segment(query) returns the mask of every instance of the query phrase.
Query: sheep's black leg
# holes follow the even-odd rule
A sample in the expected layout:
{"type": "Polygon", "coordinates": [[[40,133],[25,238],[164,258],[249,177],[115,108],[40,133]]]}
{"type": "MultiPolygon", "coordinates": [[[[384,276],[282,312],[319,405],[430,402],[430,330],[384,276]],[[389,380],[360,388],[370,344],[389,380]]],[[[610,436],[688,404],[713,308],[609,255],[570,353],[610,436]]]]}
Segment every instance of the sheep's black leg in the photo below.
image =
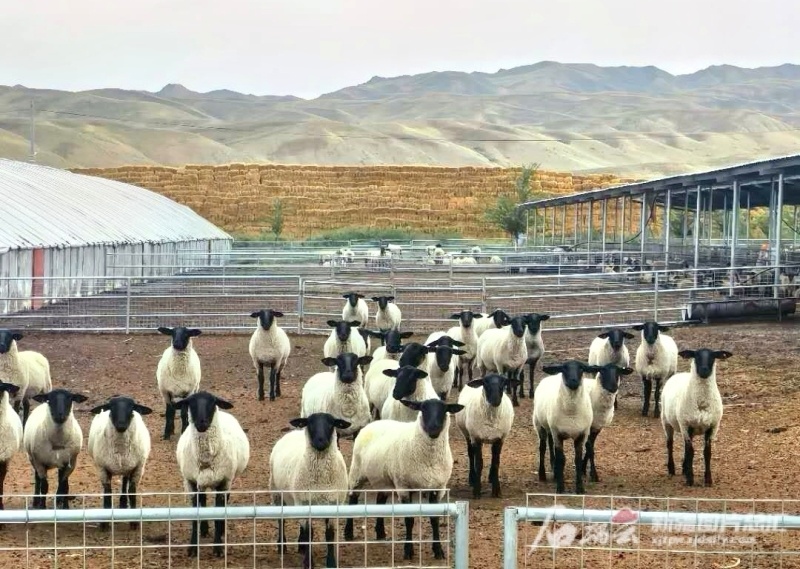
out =
{"type": "MultiPolygon", "coordinates": [[[[287,547],[285,535],[285,521],[283,518],[279,518],[277,522],[278,524],[278,553],[284,553],[287,551],[287,547]]],[[[283,505],[282,500],[280,505],[283,505]]]]}
{"type": "Polygon", "coordinates": [[[264,365],[259,361],[258,366],[257,376],[258,384],[257,399],[260,401],[264,400],[265,397],[264,386],[265,379],[264,374],[264,365]]]}
{"type": "Polygon", "coordinates": [[[674,430],[671,426],[667,425],[665,429],[666,433],[666,439],[667,455],[668,459],[667,464],[668,475],[672,477],[675,473],[675,467],[673,454],[674,436],[674,430]]]}
{"type": "MultiPolygon", "coordinates": [[[[444,551],[440,539],[440,522],[439,517],[433,516],[430,519],[432,530],[432,539],[433,537],[432,549],[435,559],[439,560],[445,558],[444,551]]],[[[429,494],[429,504],[438,504],[438,491],[433,490],[429,494]]]]}
{"type": "Polygon", "coordinates": [[[180,411],[181,427],[181,434],[185,431],[188,426],[189,422],[188,415],[188,408],[185,406],[183,406],[180,411]]]}
{"type": "MultiPolygon", "coordinates": [[[[413,517],[405,517],[405,527],[406,531],[404,547],[404,554],[403,556],[404,560],[411,560],[414,554],[414,548],[412,540],[413,533],[414,519],[413,517]]],[[[410,493],[408,497],[403,499],[401,503],[410,503],[411,501],[410,493]]]]}
{"type": "Polygon", "coordinates": [[[469,362],[467,366],[468,372],[468,378],[470,382],[473,381],[473,361],[469,362]]]}
{"type": "Polygon", "coordinates": [[[13,408],[15,413],[18,414],[19,414],[21,402],[19,399],[18,399],[13,402],[13,408]]]}
{"type": "MultiPolygon", "coordinates": [[[[191,523],[191,530],[190,543],[187,549],[187,555],[190,557],[196,557],[198,554],[198,521],[194,519],[191,523]]],[[[198,492],[198,488],[196,483],[191,481],[188,483],[191,494],[191,506],[197,508],[200,502],[198,492]]]]}
{"type": "Polygon", "coordinates": [[[492,497],[497,498],[501,497],[501,493],[499,477],[500,460],[503,443],[502,439],[493,442],[491,447],[492,459],[489,474],[489,480],[492,486],[492,497]]]}
{"type": "MultiPolygon", "coordinates": [[[[376,540],[386,540],[386,535],[384,523],[384,518],[377,518],[375,524],[376,540]]],[[[382,492],[378,492],[376,496],[376,504],[382,505],[386,503],[389,497],[389,493],[382,492]]]]}
{"type": "Polygon", "coordinates": [[[516,379],[518,380],[518,384],[512,386],[511,389],[512,389],[518,392],[518,398],[524,398],[525,396],[524,384],[525,376],[524,367],[516,372],[516,379]]]}
{"type": "Polygon", "coordinates": [[[69,491],[68,478],[71,471],[66,468],[68,467],[58,468],[58,484],[56,492],[56,507],[59,509],[69,509],[68,497],[69,491]]]}
{"type": "Polygon", "coordinates": [[[308,524],[301,522],[300,524],[298,538],[298,553],[304,553],[306,547],[310,542],[308,534],[308,524]]]}
{"type": "Polygon", "coordinates": [[[42,496],[42,484],[41,479],[36,471],[34,469],[34,496],[32,502],[32,509],[44,509],[44,500],[42,496]]]}
{"type": "Polygon", "coordinates": [[[642,416],[647,416],[649,412],[650,401],[650,397],[652,386],[652,380],[642,377],[643,387],[643,399],[642,416]]]}
{"type": "Polygon", "coordinates": [[[335,535],[333,526],[326,517],[325,522],[325,538],[327,546],[326,559],[326,567],[332,568],[337,566],[336,561],[334,545],[334,539],[335,535]]]}
{"type": "Polygon", "coordinates": [[[8,462],[0,462],[0,510],[4,509],[3,495],[4,489],[4,482],[7,474],[8,466],[8,462]]]}
{"type": "Polygon", "coordinates": [[[563,449],[563,442],[558,436],[554,436],[553,441],[555,444],[555,453],[554,476],[556,483],[556,492],[562,495],[565,491],[564,475],[565,459],[565,455],[563,449]]]}
{"type": "MultiPolygon", "coordinates": [[[[213,552],[216,557],[222,557],[224,552],[223,542],[226,522],[224,518],[214,520],[214,541],[213,552]]],[[[215,507],[224,508],[226,504],[228,485],[227,481],[222,481],[216,488],[215,507]]]]}
{"type": "Polygon", "coordinates": [[[123,476],[121,482],[120,494],[119,499],[119,508],[123,509],[128,507],[128,491],[130,478],[127,476],[123,476]]]}
{"type": "Polygon", "coordinates": [[[712,486],[711,458],[712,450],[712,429],[708,429],[704,434],[704,468],[705,466],[704,483],[705,486],[712,486]]]}
{"type": "MultiPolygon", "coordinates": [[[[134,510],[137,506],[137,484],[135,481],[133,476],[129,476],[128,479],[127,491],[128,501],[128,507],[134,510]]],[[[137,529],[139,526],[139,522],[131,521],[129,525],[130,529],[137,529]]]]}
{"type": "Polygon", "coordinates": [[[310,518],[306,523],[306,533],[305,531],[307,537],[306,542],[302,545],[304,557],[303,560],[303,569],[310,569],[312,566],[312,560],[311,558],[312,554],[313,532],[313,525],[310,518]]]}
{"type": "Polygon", "coordinates": [[[454,372],[454,386],[459,392],[461,389],[461,384],[462,366],[460,363],[456,368],[454,372]]]}
{"type": "Polygon", "coordinates": [[[474,450],[470,440],[467,437],[466,441],[466,445],[468,457],[468,483],[471,488],[474,484],[475,480],[474,467],[474,450]]]}
{"type": "MultiPolygon", "coordinates": [[[[200,536],[206,538],[209,534],[209,525],[208,520],[200,520],[200,536]]],[[[205,492],[200,492],[198,498],[198,502],[199,506],[203,508],[207,506],[207,496],[205,492]]]]}
{"type": "Polygon", "coordinates": [[[482,446],[482,440],[477,440],[472,443],[473,451],[473,482],[472,486],[474,499],[480,498],[481,494],[481,479],[483,467],[482,446]]]}
{"type": "MultiPolygon", "coordinates": [[[[512,402],[513,406],[518,407],[519,403],[517,393],[517,391],[512,385],[511,389],[512,397],[512,402]]],[[[517,375],[514,370],[506,370],[506,374],[505,374],[509,381],[509,384],[512,384],[515,379],[516,379],[517,375]]]]}
{"type": "Polygon", "coordinates": [[[545,457],[548,441],[548,435],[545,429],[540,427],[538,430],[539,442],[539,460],[538,477],[540,481],[545,482],[546,480],[545,457]]]}
{"type": "Polygon", "coordinates": [[[274,366],[270,366],[270,390],[269,395],[270,401],[274,401],[276,397],[276,382],[277,384],[276,370],[274,366]]]}
{"type": "Polygon", "coordinates": [[[551,471],[555,472],[555,464],[556,458],[554,442],[552,433],[548,433],[548,437],[549,451],[550,457],[551,471]]]}
{"type": "Polygon", "coordinates": [[[660,417],[660,405],[661,387],[662,379],[659,377],[655,379],[654,402],[654,412],[653,417],[660,417]]]}
{"type": "MultiPolygon", "coordinates": [[[[353,527],[354,523],[352,518],[348,518],[345,523],[345,531],[344,529],[345,540],[350,541],[354,540],[354,532],[353,527]]],[[[348,504],[353,505],[358,504],[358,495],[356,492],[352,492],[348,498],[348,504]]]]}
{"type": "Polygon", "coordinates": [[[22,422],[24,427],[27,422],[29,416],[30,410],[30,402],[28,398],[24,398],[22,402],[23,414],[22,422]]]}
{"type": "Polygon", "coordinates": [[[275,396],[277,397],[281,397],[281,389],[280,385],[281,377],[281,371],[279,370],[275,372],[275,396]]]}
{"type": "Polygon", "coordinates": [[[684,473],[687,486],[693,486],[694,482],[693,467],[694,449],[692,439],[694,435],[693,430],[690,426],[684,437],[684,450],[683,473],[684,473]]]}
{"type": "MultiPolygon", "coordinates": [[[[590,480],[593,482],[599,482],[599,479],[596,467],[595,458],[595,445],[596,439],[599,435],[599,431],[591,431],[587,443],[586,448],[587,456],[584,460],[584,466],[588,460],[590,464],[590,480]]],[[[585,473],[585,467],[584,469],[584,475],[585,473]]]]}
{"type": "Polygon", "coordinates": [[[536,366],[538,362],[538,358],[531,358],[529,361],[529,398],[532,399],[534,398],[534,371],[536,366]]]}
{"type": "Polygon", "coordinates": [[[174,432],[175,408],[170,399],[170,401],[166,403],[165,416],[165,425],[163,437],[164,440],[169,440],[174,432]]]}
{"type": "MultiPolygon", "coordinates": [[[[575,438],[574,444],[575,460],[575,494],[585,494],[585,489],[583,479],[583,470],[582,466],[583,462],[583,453],[586,440],[585,434],[575,438]]],[[[564,456],[562,449],[562,457],[564,456]]]]}

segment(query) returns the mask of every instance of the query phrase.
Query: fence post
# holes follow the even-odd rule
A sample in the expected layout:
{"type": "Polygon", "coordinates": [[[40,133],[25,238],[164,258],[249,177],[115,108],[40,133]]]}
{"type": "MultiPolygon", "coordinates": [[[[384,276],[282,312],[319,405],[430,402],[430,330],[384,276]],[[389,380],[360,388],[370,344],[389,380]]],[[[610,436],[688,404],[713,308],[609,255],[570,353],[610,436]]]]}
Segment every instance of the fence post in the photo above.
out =
{"type": "Polygon", "coordinates": [[[655,276],[654,281],[654,318],[653,316],[654,321],[658,322],[659,302],[659,277],[658,273],[654,273],[655,276]]]}
{"type": "Polygon", "coordinates": [[[125,326],[125,333],[129,335],[130,329],[131,305],[131,278],[127,276],[126,283],[126,303],[125,326]]]}
{"type": "Polygon", "coordinates": [[[455,569],[469,569],[469,501],[457,501],[455,505],[457,510],[455,525],[455,554],[454,565],[455,569]]]}
{"type": "Polygon", "coordinates": [[[298,334],[301,334],[303,329],[304,314],[304,299],[305,279],[301,277],[298,277],[298,302],[297,306],[298,318],[298,334]]]}
{"type": "Polygon", "coordinates": [[[503,536],[503,569],[517,569],[517,541],[518,536],[517,517],[517,509],[513,507],[506,507],[504,511],[503,536]]]}
{"type": "Polygon", "coordinates": [[[486,277],[482,277],[482,283],[481,306],[481,313],[487,313],[487,300],[486,281],[486,277]]]}

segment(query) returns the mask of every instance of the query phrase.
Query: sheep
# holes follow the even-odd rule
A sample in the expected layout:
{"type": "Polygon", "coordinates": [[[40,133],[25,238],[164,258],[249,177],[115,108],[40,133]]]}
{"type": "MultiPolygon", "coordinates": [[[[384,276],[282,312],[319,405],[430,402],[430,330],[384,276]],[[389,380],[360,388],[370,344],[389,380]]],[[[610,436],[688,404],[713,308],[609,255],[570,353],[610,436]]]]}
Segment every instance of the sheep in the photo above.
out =
{"type": "Polygon", "coordinates": [[[658,417],[660,413],[660,398],[662,381],[666,381],[670,377],[677,372],[678,362],[678,348],[673,338],[665,334],[670,328],[659,324],[654,321],[648,321],[642,324],[632,326],[634,330],[641,331],[641,342],[635,354],[635,370],[641,376],[643,384],[643,399],[642,416],[648,416],[651,391],[653,381],[655,381],[654,404],[654,417],[658,417]]]}
{"type": "Polygon", "coordinates": [[[82,403],[87,400],[87,396],[62,389],[55,389],[47,393],[34,395],[33,399],[38,402],[48,404],[39,406],[32,411],[23,432],[23,445],[34,472],[34,496],[32,505],[34,509],[44,509],[48,490],[47,474],[50,469],[58,468],[58,484],[56,492],[56,507],[60,509],[68,509],[69,485],[69,477],[75,468],[78,455],[83,445],[83,434],[80,426],[73,413],[73,403],[82,403]]]}
{"type": "Polygon", "coordinates": [[[8,470],[9,463],[13,457],[21,448],[23,436],[23,425],[18,413],[14,411],[10,403],[10,398],[15,396],[21,388],[17,385],[0,382],[0,510],[4,509],[3,497],[4,493],[4,483],[8,470]]]}
{"type": "MultiPolygon", "coordinates": [[[[270,454],[270,468],[269,487],[275,505],[337,505],[346,501],[348,486],[347,464],[338,446],[337,430],[347,430],[352,426],[349,422],[327,413],[314,413],[304,417],[292,419],[289,423],[298,430],[288,432],[276,442],[270,454]]],[[[312,529],[310,520],[301,526],[300,542],[309,544],[304,549],[303,567],[312,567],[311,556],[312,529]]],[[[327,544],[326,567],[336,567],[334,548],[334,530],[326,517],[325,522],[325,537],[327,544]]],[[[278,545],[280,553],[285,551],[284,519],[278,519],[278,545]]]]}
{"type": "Polygon", "coordinates": [[[464,343],[452,339],[448,336],[444,335],[431,341],[430,336],[425,345],[434,350],[427,355],[426,369],[435,392],[444,400],[452,388],[459,357],[467,353],[463,350],[453,347],[464,343]]]}
{"type": "Polygon", "coordinates": [[[387,248],[390,253],[397,255],[398,258],[402,258],[402,247],[401,245],[391,244],[387,244],[387,248]]]}
{"type": "MultiPolygon", "coordinates": [[[[627,339],[632,339],[634,335],[619,328],[610,328],[595,337],[590,345],[588,361],[589,365],[602,366],[609,363],[613,363],[621,367],[630,367],[630,358],[628,349],[624,342],[627,339]]],[[[615,410],[618,405],[618,399],[615,399],[615,410]]]]}
{"type": "Polygon", "coordinates": [[[402,340],[410,338],[414,333],[411,331],[401,332],[396,329],[390,329],[385,333],[381,332],[373,333],[376,337],[380,337],[382,345],[376,348],[372,354],[373,362],[385,359],[389,359],[398,360],[402,352],[402,340]]]}
{"type": "Polygon", "coordinates": [[[488,314],[481,313],[481,319],[473,324],[476,338],[480,338],[485,331],[491,329],[498,329],[508,325],[510,318],[508,314],[504,311],[498,309],[488,314]]]}
{"type": "MultiPolygon", "coordinates": [[[[175,406],[182,410],[187,409],[191,422],[179,438],[176,450],[176,458],[186,492],[191,494],[191,507],[206,507],[206,490],[215,490],[215,507],[224,507],[229,497],[229,491],[236,477],[242,475],[248,464],[250,456],[250,446],[247,436],[234,416],[224,411],[234,408],[231,403],[205,391],[199,391],[177,402],[175,406]]],[[[222,540],[225,529],[225,520],[215,520],[213,554],[220,558],[223,554],[222,540]]],[[[192,522],[190,542],[187,551],[188,557],[195,557],[198,553],[198,520],[192,522]]],[[[208,522],[204,520],[200,524],[200,533],[205,538],[208,533],[208,522]]]]}
{"type": "Polygon", "coordinates": [[[342,353],[355,353],[359,356],[366,356],[366,345],[360,333],[352,334],[351,329],[360,326],[360,321],[328,320],[327,323],[332,329],[330,334],[323,346],[323,356],[327,358],[334,357],[342,353]]]}
{"type": "MultiPolygon", "coordinates": [[[[449,441],[450,414],[458,413],[464,407],[459,404],[447,404],[436,397],[420,402],[402,401],[403,405],[418,413],[416,421],[407,423],[389,420],[380,420],[371,423],[361,431],[354,444],[349,476],[349,505],[358,504],[357,490],[367,483],[374,488],[383,490],[376,495],[377,504],[385,504],[390,496],[384,489],[393,489],[400,496],[402,503],[411,503],[411,489],[430,489],[429,502],[436,503],[443,498],[452,473],[453,459],[449,441]]],[[[436,559],[444,559],[444,552],[440,542],[439,519],[432,516],[431,521],[433,536],[432,550],[436,559]]],[[[404,560],[412,559],[414,552],[412,537],[414,518],[405,518],[406,536],[404,547],[404,560]]],[[[386,536],[383,518],[377,518],[375,526],[377,540],[384,540],[386,536]]],[[[353,541],[353,518],[345,522],[345,540],[353,541]]]]}
{"type": "Polygon", "coordinates": [[[563,447],[564,440],[572,439],[574,444],[575,458],[575,494],[585,494],[583,479],[583,448],[590,433],[593,420],[593,413],[591,399],[583,381],[583,373],[599,373],[602,368],[578,361],[573,360],[557,365],[544,366],[542,371],[548,375],[541,380],[535,390],[532,418],[533,425],[539,440],[539,481],[546,481],[544,458],[549,442],[551,464],[553,469],[557,493],[561,494],[565,492],[564,471],[566,462],[563,447]]]}
{"type": "MultiPolygon", "coordinates": [[[[542,337],[541,323],[551,318],[548,314],[529,313],[525,316],[527,328],[525,334],[525,341],[528,353],[526,362],[529,366],[529,398],[533,398],[534,392],[534,373],[536,365],[545,352],[545,348],[542,337]]],[[[524,368],[520,371],[519,384],[519,397],[524,397],[524,368]]]]}
{"type": "Polygon", "coordinates": [[[394,296],[376,296],[371,299],[379,305],[375,315],[376,326],[381,332],[385,332],[391,329],[398,329],[401,323],[402,315],[400,308],[394,302],[394,296]]]}
{"type": "Polygon", "coordinates": [[[466,366],[469,381],[473,380],[473,372],[472,368],[477,350],[477,336],[475,332],[475,327],[473,324],[475,320],[484,318],[483,314],[473,312],[469,310],[462,310],[461,312],[450,314],[450,319],[459,321],[459,326],[454,326],[447,330],[446,335],[453,339],[463,343],[462,347],[465,353],[457,358],[454,382],[459,391],[463,385],[463,368],[466,366]]]}
{"type": "Polygon", "coordinates": [[[416,412],[402,405],[402,400],[417,401],[422,401],[440,396],[433,387],[427,372],[411,365],[407,365],[394,369],[383,370],[383,374],[395,379],[392,391],[392,397],[388,397],[384,403],[380,415],[381,419],[409,422],[416,420],[416,412]]]}
{"type": "Polygon", "coordinates": [[[595,462],[595,442],[602,429],[610,425],[614,416],[614,404],[618,392],[620,377],[633,373],[633,369],[626,367],[619,367],[612,363],[601,366],[600,372],[594,377],[584,378],[584,389],[588,391],[592,406],[593,419],[589,435],[586,442],[586,450],[582,465],[582,472],[585,477],[587,465],[590,465],[590,481],[599,482],[595,462]]]}
{"type": "MultiPolygon", "coordinates": [[[[112,509],[112,477],[118,475],[122,477],[119,501],[119,508],[136,508],[137,498],[137,487],[141,479],[151,448],[151,436],[141,416],[152,414],[152,409],[137,403],[129,397],[114,396],[107,403],[94,407],[91,411],[95,416],[91,422],[87,447],[88,452],[96,467],[104,493],[103,508],[112,509]]],[[[138,528],[138,522],[130,522],[130,528],[138,528]]],[[[99,525],[103,529],[108,528],[108,522],[104,522],[99,525]]]]}
{"type": "Polygon", "coordinates": [[[370,421],[371,412],[364,386],[363,377],[359,367],[369,364],[372,360],[371,356],[359,356],[353,353],[344,353],[337,356],[322,359],[322,364],[334,368],[336,372],[324,372],[318,373],[309,378],[302,389],[301,400],[301,417],[305,418],[314,413],[328,413],[345,420],[351,425],[348,429],[339,431],[340,436],[354,435],[370,421]]]}
{"type": "Polygon", "coordinates": [[[273,401],[281,395],[280,383],[281,375],[291,353],[291,344],[288,336],[274,319],[284,317],[283,312],[269,309],[263,309],[250,314],[251,318],[257,318],[258,322],[249,342],[249,353],[257,372],[257,379],[258,383],[257,398],[262,402],[265,398],[264,384],[265,380],[264,368],[269,365],[270,375],[269,400],[273,401]]]}
{"type": "Polygon", "coordinates": [[[464,410],[456,416],[456,424],[462,433],[466,441],[469,464],[469,474],[468,481],[473,490],[473,497],[477,499],[481,497],[481,479],[483,467],[482,445],[490,442],[492,456],[489,474],[489,480],[492,486],[492,497],[499,498],[501,494],[499,477],[500,457],[504,441],[510,432],[513,424],[514,416],[513,406],[510,399],[504,392],[508,378],[498,374],[488,374],[482,378],[468,382],[459,395],[458,403],[464,406],[464,410]]]}
{"type": "Polygon", "coordinates": [[[471,247],[470,252],[473,255],[479,255],[481,254],[481,250],[480,246],[474,245],[476,246],[471,247]]]}
{"type": "Polygon", "coordinates": [[[489,262],[491,264],[503,264],[503,260],[500,256],[494,255],[490,257],[489,262]]]}
{"type": "Polygon", "coordinates": [[[46,357],[38,352],[30,350],[19,351],[17,343],[24,337],[21,333],[5,329],[0,329],[0,381],[19,386],[19,390],[15,392],[13,405],[15,412],[19,414],[20,402],[23,410],[22,423],[26,425],[30,412],[30,401],[35,395],[49,392],[52,388],[52,383],[49,363],[46,357]]]}
{"type": "Polygon", "coordinates": [[[374,418],[380,418],[380,413],[394,386],[394,381],[387,379],[384,370],[395,369],[408,365],[423,369],[427,362],[426,357],[431,348],[415,342],[411,342],[403,346],[402,353],[399,360],[386,359],[378,361],[373,361],[365,377],[365,390],[374,418]]]}
{"type": "MultiPolygon", "coordinates": [[[[509,326],[498,329],[490,329],[484,332],[478,339],[477,347],[476,366],[481,376],[489,372],[494,372],[504,374],[510,379],[509,388],[513,381],[518,380],[518,373],[527,360],[528,353],[525,341],[526,321],[525,316],[514,316],[509,322],[509,326]]],[[[511,392],[513,406],[519,406],[516,388],[511,392]]]]}
{"type": "Polygon", "coordinates": [[[342,311],[342,319],[346,322],[358,321],[360,326],[366,326],[368,322],[369,309],[363,294],[353,292],[349,292],[342,295],[346,301],[342,311]]]}
{"type": "Polygon", "coordinates": [[[704,441],[704,461],[705,465],[704,486],[712,486],[711,457],[712,443],[716,438],[723,413],[722,399],[716,382],[716,360],[724,360],[734,355],[728,351],[714,351],[705,348],[696,350],[683,350],[678,353],[681,358],[692,360],[689,372],[676,373],[666,383],[662,392],[662,407],[661,420],[666,439],[667,455],[667,470],[670,477],[675,474],[673,451],[674,431],[678,430],[684,439],[684,456],[682,469],[687,487],[694,485],[693,461],[694,457],[693,437],[697,434],[702,434],[704,441]]]}
{"type": "MultiPolygon", "coordinates": [[[[174,399],[184,398],[198,391],[201,380],[201,366],[199,357],[194,349],[192,338],[200,335],[202,330],[183,327],[170,328],[166,327],[158,327],[159,332],[172,338],[171,344],[163,353],[158,363],[156,373],[157,385],[166,406],[163,440],[169,440],[174,433],[174,425],[176,410],[174,399]]],[[[187,428],[188,420],[184,406],[181,412],[181,433],[187,428]]]]}

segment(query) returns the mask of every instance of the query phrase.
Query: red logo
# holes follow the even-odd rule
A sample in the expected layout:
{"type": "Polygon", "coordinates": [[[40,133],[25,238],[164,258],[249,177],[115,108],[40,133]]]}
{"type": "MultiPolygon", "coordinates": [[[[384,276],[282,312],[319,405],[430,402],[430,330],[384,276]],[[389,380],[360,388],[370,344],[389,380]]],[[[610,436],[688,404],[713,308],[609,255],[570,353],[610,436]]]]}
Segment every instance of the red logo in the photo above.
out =
{"type": "Polygon", "coordinates": [[[611,518],[611,523],[624,524],[636,522],[638,520],[639,514],[629,509],[625,508],[615,513],[611,518]]]}

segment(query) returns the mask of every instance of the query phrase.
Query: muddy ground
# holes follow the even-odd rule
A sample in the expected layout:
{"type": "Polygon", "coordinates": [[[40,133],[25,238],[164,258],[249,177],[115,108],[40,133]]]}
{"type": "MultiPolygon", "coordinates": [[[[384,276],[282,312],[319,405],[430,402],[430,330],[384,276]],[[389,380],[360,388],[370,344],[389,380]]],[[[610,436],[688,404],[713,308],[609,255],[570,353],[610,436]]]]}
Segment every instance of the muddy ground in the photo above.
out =
{"type": "MultiPolygon", "coordinates": [[[[586,507],[680,508],[689,511],[713,506],[697,503],[695,499],[796,499],[800,481],[799,416],[798,319],[785,322],[676,328],[673,335],[681,348],[709,347],[733,351],[734,357],[720,364],[717,378],[726,408],[713,458],[714,487],[684,487],[681,477],[668,478],[665,466],[664,437],[658,420],[640,416],[640,382],[631,375],[624,387],[616,419],[598,438],[597,461],[601,482],[587,484],[586,507]],[[637,502],[592,498],[611,495],[689,498],[687,502],[637,502]]],[[[20,347],[39,350],[49,358],[55,385],[88,394],[89,400],[75,409],[86,438],[92,417],[87,410],[116,394],[129,395],[157,410],[145,419],[153,438],[152,452],[139,491],[158,494],[183,491],[175,459],[176,439],[163,442],[163,404],[156,388],[155,368],[168,339],[162,335],[54,334],[28,332],[20,347]]],[[[236,504],[269,503],[266,494],[254,498],[252,492],[267,489],[269,452],[292,418],[298,416],[302,383],[321,368],[322,336],[292,336],[293,351],[282,386],[283,396],[275,402],[256,400],[255,374],[247,353],[248,335],[207,334],[194,341],[203,364],[203,387],[235,403],[234,413],[247,431],[252,447],[249,469],[234,485],[236,504]]],[[[139,531],[117,523],[112,532],[102,533],[92,524],[5,526],[0,532],[0,560],[16,563],[14,567],[50,567],[57,560],[59,567],[110,567],[113,554],[114,567],[185,567],[198,565],[186,557],[189,523],[145,523],[139,531]]],[[[502,565],[502,515],[504,506],[525,504],[528,493],[546,494],[554,492],[553,482],[541,483],[535,476],[537,444],[531,425],[531,403],[527,398],[516,411],[514,429],[503,450],[501,472],[503,498],[472,500],[467,481],[465,444],[453,424],[450,435],[455,459],[450,500],[470,500],[470,566],[490,569],[502,565]]],[[[699,555],[675,553],[680,548],[657,547],[644,529],[637,544],[608,549],[560,552],[554,559],[547,550],[526,554],[540,527],[520,523],[519,566],[672,566],[723,567],[740,557],[742,567],[800,567],[796,553],[800,548],[791,534],[762,534],[740,554],[699,555]],[[621,552],[627,546],[639,552],[621,552]]],[[[227,557],[218,561],[207,548],[201,552],[201,567],[300,567],[301,558],[292,547],[282,560],[272,544],[276,538],[274,522],[230,522],[227,557]]],[[[403,563],[401,546],[365,542],[357,521],[355,543],[340,546],[340,566],[362,567],[403,563]]],[[[547,362],[586,357],[594,331],[546,333],[547,362]]],[[[22,453],[13,458],[6,484],[6,509],[22,507],[24,494],[33,493],[31,468],[22,453]]],[[[70,483],[72,493],[78,496],[72,507],[100,505],[100,498],[79,496],[100,492],[97,476],[84,449],[70,483]]],[[[732,511],[749,507],[751,511],[798,513],[798,504],[757,503],[745,506],[728,502],[714,505],[732,511]]],[[[429,545],[423,543],[410,565],[417,567],[452,563],[432,560],[429,545]]],[[[185,497],[164,495],[144,497],[143,505],[185,504],[185,497]]],[[[430,540],[430,525],[426,519],[414,527],[430,540]]],[[[702,481],[702,454],[698,451],[694,468],[702,481]]],[[[572,454],[568,450],[568,488],[572,488],[572,454]]],[[[345,440],[341,447],[349,463],[351,443],[345,440]]],[[[393,525],[398,540],[402,537],[402,520],[393,525]]],[[[550,505],[554,499],[539,498],[537,504],[550,505]]],[[[640,341],[630,340],[631,355],[640,341]]],[[[296,536],[296,526],[289,525],[289,536],[296,536]]],[[[370,520],[367,540],[374,537],[370,520]]]]}

